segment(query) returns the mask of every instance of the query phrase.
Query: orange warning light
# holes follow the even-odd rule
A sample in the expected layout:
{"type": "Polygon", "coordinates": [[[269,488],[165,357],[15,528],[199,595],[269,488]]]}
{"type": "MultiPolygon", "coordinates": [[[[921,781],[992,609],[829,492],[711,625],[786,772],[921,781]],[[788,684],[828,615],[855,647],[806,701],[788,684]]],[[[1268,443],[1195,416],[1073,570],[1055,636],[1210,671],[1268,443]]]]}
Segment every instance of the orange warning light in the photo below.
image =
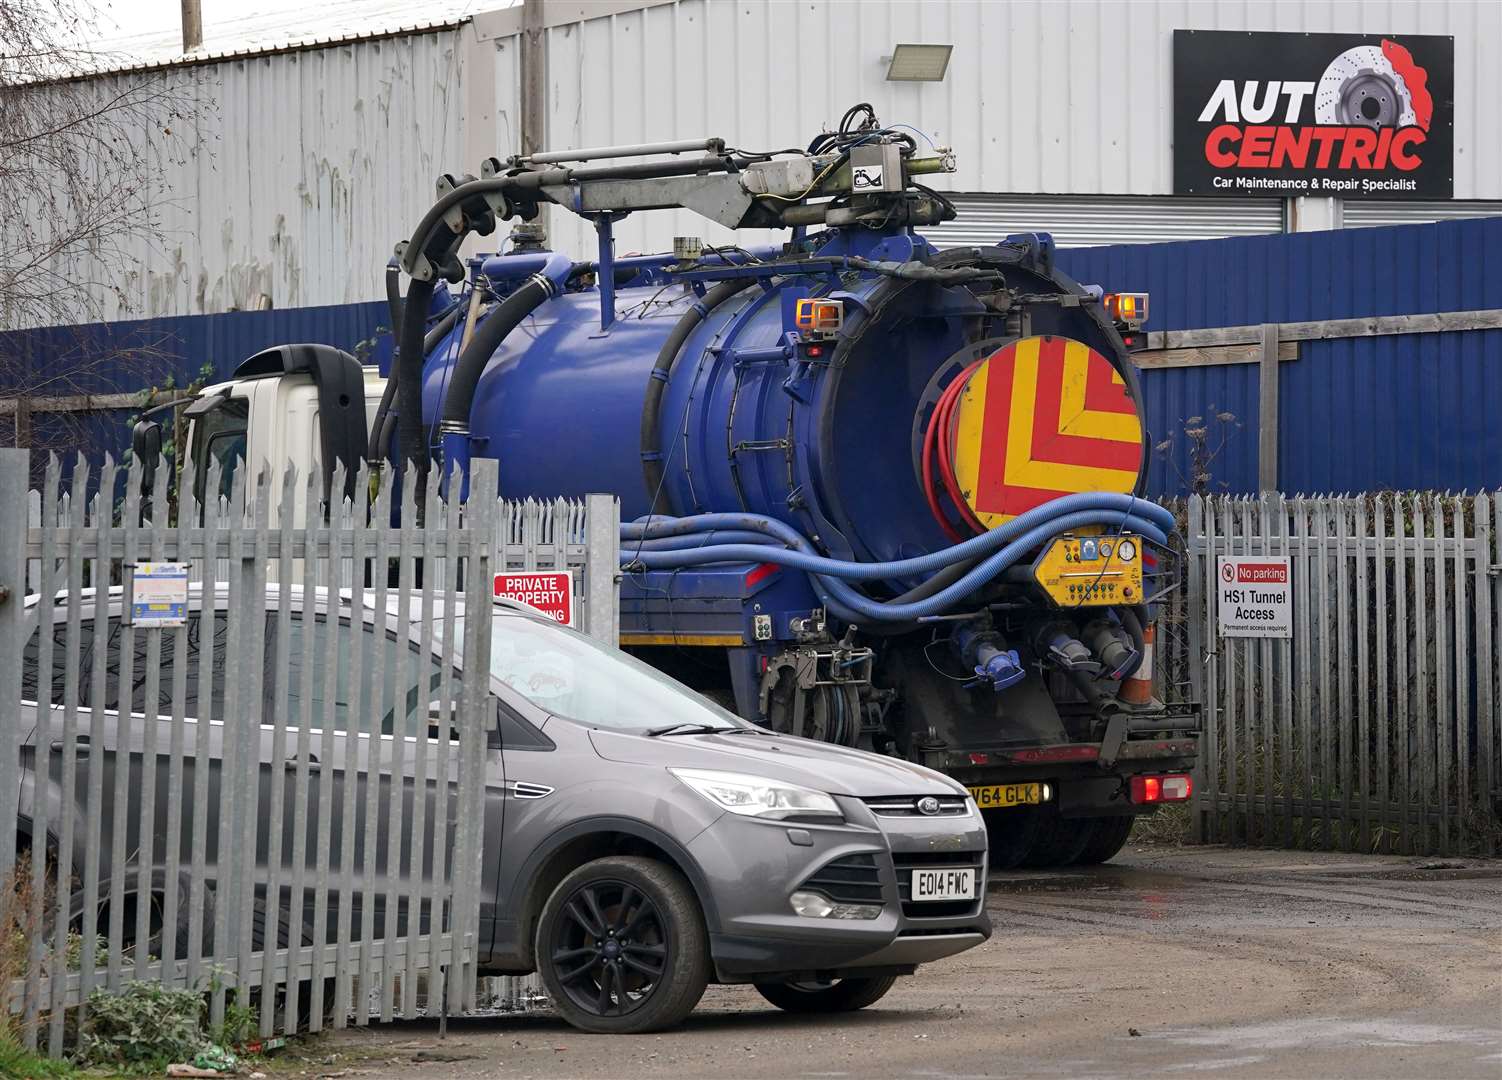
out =
{"type": "Polygon", "coordinates": [[[843,305],[841,301],[818,298],[803,298],[797,300],[795,310],[795,328],[806,333],[825,335],[838,332],[843,324],[843,305]]]}
{"type": "Polygon", "coordinates": [[[1107,311],[1114,321],[1125,324],[1132,328],[1137,328],[1147,321],[1149,305],[1149,293],[1113,293],[1105,296],[1103,301],[1107,311]]]}

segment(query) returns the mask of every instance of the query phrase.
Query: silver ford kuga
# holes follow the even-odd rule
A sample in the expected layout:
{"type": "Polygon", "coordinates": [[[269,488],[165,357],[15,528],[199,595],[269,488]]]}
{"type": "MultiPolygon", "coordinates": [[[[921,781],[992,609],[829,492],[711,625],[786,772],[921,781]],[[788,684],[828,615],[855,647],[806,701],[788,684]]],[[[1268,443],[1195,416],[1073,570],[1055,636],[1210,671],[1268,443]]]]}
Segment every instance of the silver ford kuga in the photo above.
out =
{"type": "MultiPolygon", "coordinates": [[[[709,982],[750,983],[775,1006],[795,1012],[840,1012],[869,1006],[918,966],[977,946],[991,934],[984,906],[987,842],[982,819],[962,786],[937,772],[893,758],[778,734],[747,723],[642,662],[516,605],[492,609],[486,811],[479,968],[491,974],[540,972],[557,1009],[572,1024],[587,1031],[629,1033],[673,1027],[693,1009],[709,982]]],[[[350,597],[293,590],[287,659],[293,667],[328,656],[328,632],[341,659],[357,647],[408,639],[394,594],[385,613],[350,606],[350,597]]],[[[61,639],[65,605],[44,610],[33,601],[25,680],[38,698],[38,620],[61,639]]],[[[62,766],[27,771],[18,804],[18,831],[27,841],[39,786],[57,788],[62,766]]],[[[26,755],[59,754],[63,709],[22,705],[39,714],[26,755]]],[[[111,597],[109,642],[84,648],[79,663],[119,666],[119,600],[111,597]]],[[[208,643],[222,634],[227,597],[215,597],[215,628],[199,627],[205,604],[195,593],[190,603],[188,641],[208,643]]],[[[409,694],[413,738],[438,738],[440,725],[409,694]]],[[[113,773],[119,740],[109,735],[82,763],[113,773]]],[[[266,660],[271,667],[280,593],[267,588],[266,660]]],[[[74,672],[81,713],[91,708],[89,671],[74,672]]],[[[160,682],[170,687],[174,663],[200,663],[162,651],[160,682]]],[[[323,695],[344,693],[337,671],[317,676],[323,695]]],[[[437,672],[461,673],[442,663],[436,641],[423,656],[437,672]]],[[[403,614],[415,625],[422,616],[410,598],[403,614]]],[[[339,761],[325,762],[322,775],[343,775],[339,761]]],[[[80,815],[86,784],[72,784],[80,815]]],[[[61,790],[48,790],[54,822],[61,790]]],[[[111,725],[119,703],[101,702],[111,725]]],[[[305,684],[290,670],[283,687],[305,684]]],[[[180,793],[158,790],[158,806],[180,793]]],[[[209,833],[218,831],[211,799],[209,833]]],[[[161,879],[135,872],[129,881],[161,879]]]]}

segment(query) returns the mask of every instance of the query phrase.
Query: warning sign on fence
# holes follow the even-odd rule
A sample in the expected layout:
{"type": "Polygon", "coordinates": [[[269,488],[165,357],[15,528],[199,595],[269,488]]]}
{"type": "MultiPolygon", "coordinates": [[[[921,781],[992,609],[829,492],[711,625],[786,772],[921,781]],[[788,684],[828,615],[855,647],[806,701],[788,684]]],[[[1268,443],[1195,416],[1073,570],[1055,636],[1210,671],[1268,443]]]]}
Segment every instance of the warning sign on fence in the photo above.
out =
{"type": "Polygon", "coordinates": [[[134,564],[130,578],[130,590],[129,625],[141,628],[173,628],[185,625],[187,616],[189,564],[176,562],[143,562],[134,564]]]}
{"type": "Polygon", "coordinates": [[[1291,638],[1291,570],[1287,556],[1219,556],[1217,560],[1217,601],[1219,634],[1224,637],[1291,638]]]}
{"type": "Polygon", "coordinates": [[[573,580],[571,571],[536,571],[524,573],[501,573],[494,576],[494,595],[499,598],[506,598],[527,604],[560,623],[570,626],[574,625],[573,596],[573,580]]]}

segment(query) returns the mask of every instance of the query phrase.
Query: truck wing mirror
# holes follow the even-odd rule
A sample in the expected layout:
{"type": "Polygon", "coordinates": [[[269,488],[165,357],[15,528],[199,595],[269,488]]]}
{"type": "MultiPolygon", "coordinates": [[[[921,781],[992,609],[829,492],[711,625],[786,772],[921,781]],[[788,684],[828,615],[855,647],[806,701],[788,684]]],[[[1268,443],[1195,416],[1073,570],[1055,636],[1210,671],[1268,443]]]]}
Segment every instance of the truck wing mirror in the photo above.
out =
{"type": "Polygon", "coordinates": [[[143,497],[147,495],[153,490],[155,474],[162,455],[162,426],[154,420],[140,420],[132,428],[132,456],[141,466],[141,493],[143,497]]]}

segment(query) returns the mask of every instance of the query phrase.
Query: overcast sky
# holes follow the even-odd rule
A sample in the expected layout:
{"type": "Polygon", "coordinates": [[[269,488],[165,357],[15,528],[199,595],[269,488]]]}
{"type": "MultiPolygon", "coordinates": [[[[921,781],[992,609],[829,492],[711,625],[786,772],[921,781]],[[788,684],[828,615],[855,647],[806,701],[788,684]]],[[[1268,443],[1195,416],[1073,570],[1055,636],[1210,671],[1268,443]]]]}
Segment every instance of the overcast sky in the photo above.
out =
{"type": "MultiPolygon", "coordinates": [[[[516,0],[315,0],[201,0],[205,50],[212,53],[271,46],[298,40],[337,37],[388,30],[420,23],[442,22],[461,15],[508,6],[516,0]]],[[[100,50],[140,60],[165,60],[181,52],[180,0],[92,0],[99,16],[89,44],[100,50]]]]}
{"type": "MultiPolygon", "coordinates": [[[[101,46],[108,47],[111,38],[179,31],[181,11],[180,0],[100,0],[99,34],[101,46]]],[[[307,6],[305,0],[254,0],[253,4],[240,0],[201,0],[203,19],[206,27],[245,15],[248,8],[260,13],[294,12],[307,6]]]]}

